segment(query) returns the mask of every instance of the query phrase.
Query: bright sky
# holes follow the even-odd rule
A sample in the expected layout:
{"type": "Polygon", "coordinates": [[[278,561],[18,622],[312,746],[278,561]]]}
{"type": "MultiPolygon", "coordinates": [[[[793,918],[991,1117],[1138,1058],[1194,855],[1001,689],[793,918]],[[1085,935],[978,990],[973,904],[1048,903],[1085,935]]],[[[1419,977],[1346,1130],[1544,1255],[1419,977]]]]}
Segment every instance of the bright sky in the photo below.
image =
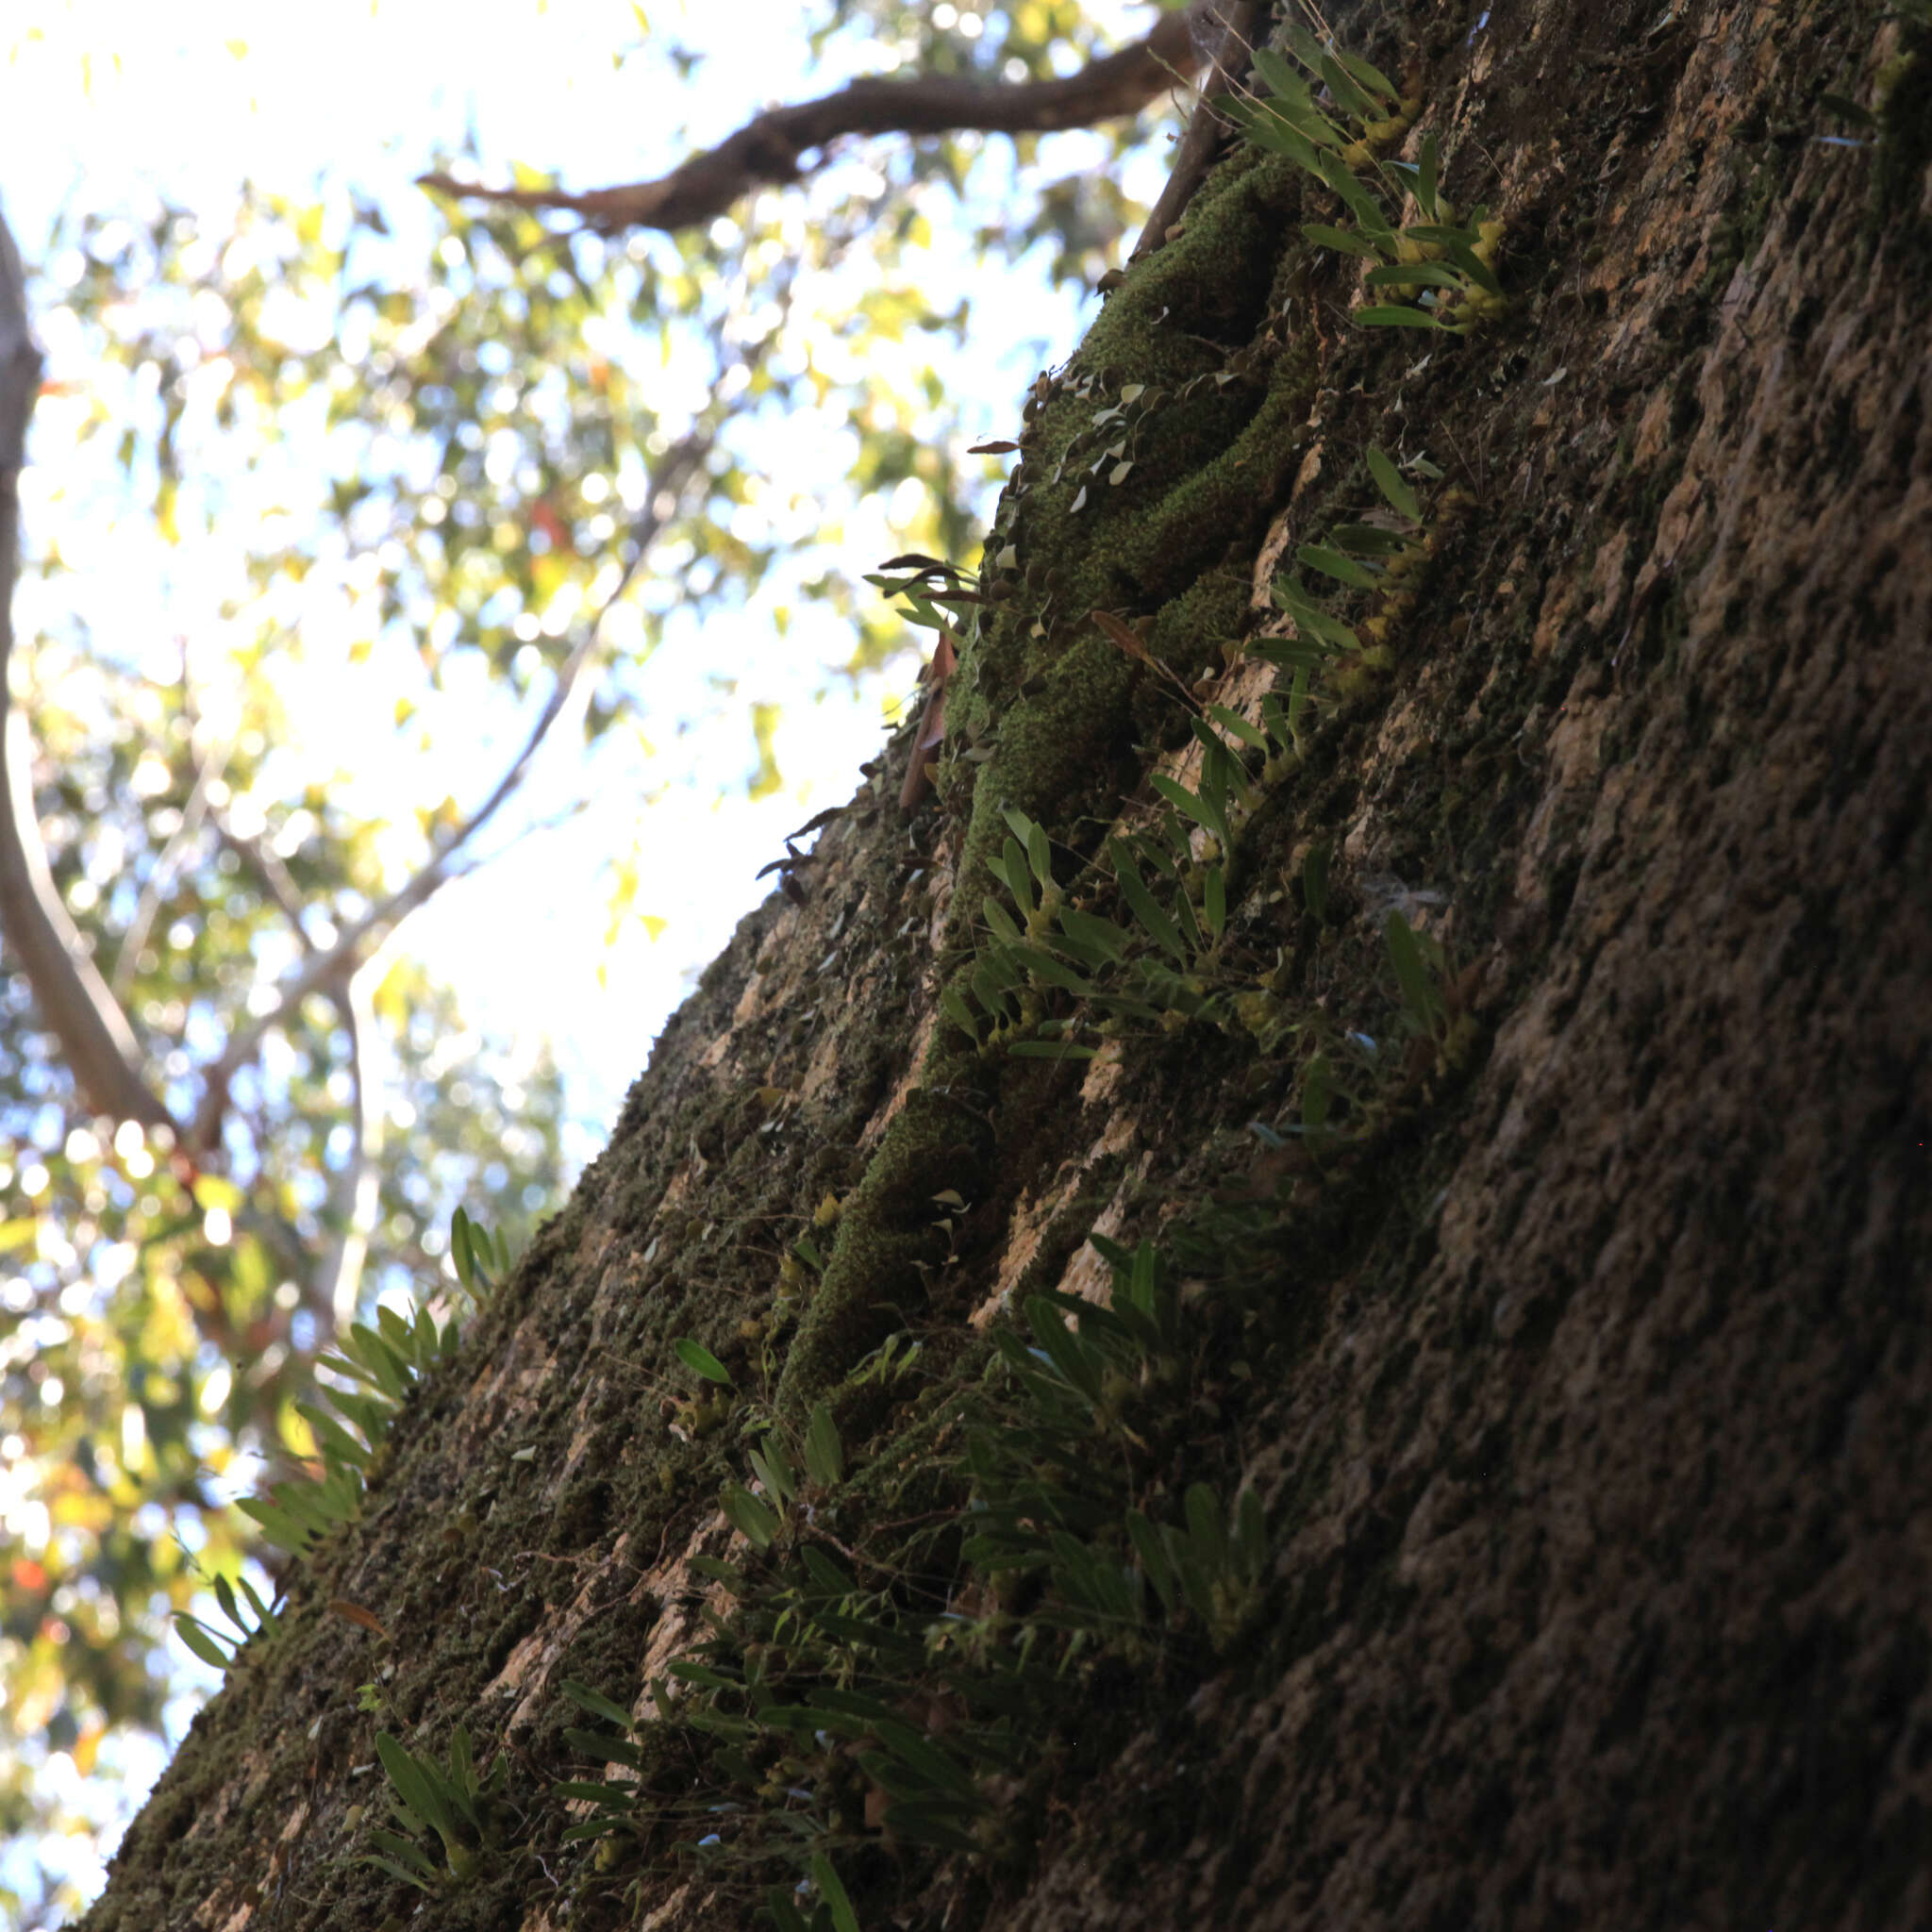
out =
{"type": "MultiPolygon", "coordinates": [[[[711,140],[765,101],[798,97],[809,73],[796,6],[767,0],[763,25],[729,11],[730,51],[658,111],[639,112],[645,63],[615,67],[610,54],[638,37],[629,0],[508,0],[463,14],[459,28],[439,0],[343,0],[318,12],[221,0],[160,8],[108,0],[44,4],[14,42],[0,133],[0,195],[28,259],[63,205],[113,205],[151,183],[179,206],[221,208],[244,169],[257,182],[298,192],[321,176],[354,181],[427,248],[435,218],[411,181],[431,147],[475,135],[490,179],[511,158],[559,168],[572,184],[591,185],[656,173],[684,151],[676,122],[711,140]]],[[[828,689],[824,667],[848,656],[851,640],[806,609],[782,646],[758,609],[728,635],[710,625],[700,652],[663,653],[648,672],[655,717],[706,722],[653,739],[663,758],[650,766],[613,748],[588,775],[559,742],[530,788],[528,811],[540,818],[589,782],[598,804],[566,837],[534,837],[471,884],[452,887],[408,928],[407,944],[458,988],[473,1022],[526,1040],[532,1022],[551,1029],[577,1124],[569,1150],[575,1165],[593,1155],[664,1019],[760,891],[754,875],[807,816],[848,793],[900,688],[828,689]],[[645,822],[646,861],[638,910],[670,922],[655,942],[639,924],[607,955],[603,860],[630,849],[649,791],[673,788],[645,822]],[[742,795],[752,750],[745,714],[751,697],[784,707],[777,751],[786,790],[755,805],[742,795]],[[722,670],[739,678],[739,695],[723,705],[707,681],[722,670]]],[[[947,373],[958,395],[977,400],[975,433],[1005,433],[1040,347],[1058,358],[1078,338],[1076,305],[1036,287],[1026,291],[1028,342],[980,341],[947,373]]],[[[453,738],[468,746],[459,771],[360,773],[364,789],[390,782],[394,812],[452,789],[461,801],[522,737],[525,715],[486,704],[453,738]]],[[[303,698],[317,749],[334,738],[342,766],[356,768],[357,724],[319,684],[303,698]]],[[[716,9],[674,4],[647,9],[654,29],[699,49],[722,32],[716,9]]],[[[178,553],[166,603],[169,632],[188,627],[178,553]]],[[[118,550],[129,622],[152,621],[118,550]]],[[[1084,137],[1071,135],[1044,172],[1067,172],[1084,137]]],[[[799,460],[809,464],[813,425],[798,425],[799,460]]],[[[42,439],[33,454],[43,472],[58,458],[42,439]]],[[[823,69],[809,78],[813,92],[843,76],[823,69]]],[[[855,553],[845,566],[868,569],[877,557],[855,553]]]]}
{"type": "MultiPolygon", "coordinates": [[[[224,208],[243,175],[285,192],[352,180],[426,250],[435,233],[430,208],[410,183],[431,150],[475,137],[485,178],[501,177],[511,158],[560,171],[573,186],[599,185],[656,174],[684,151],[678,123],[700,141],[722,136],[759,105],[836,85],[840,71],[809,73],[795,0],[753,0],[730,8],[614,0],[508,0],[453,11],[446,0],[335,0],[319,8],[284,8],[251,0],[27,0],[0,33],[0,202],[30,263],[63,208],[132,206],[151,188],[180,207],[224,208]],[[728,38],[729,57],[710,61],[675,100],[640,99],[647,65],[613,66],[612,52],[636,42],[641,9],[656,31],[697,48],[728,38]]],[[[569,1084],[575,1164],[593,1156],[664,1020],[764,887],[753,876],[812,811],[847,796],[883,731],[884,688],[829,689],[824,668],[849,655],[851,639],[804,614],[782,643],[758,609],[660,654],[647,673],[659,760],[614,748],[587,772],[567,732],[535,774],[527,809],[538,818],[589,786],[594,805],[564,833],[534,836],[408,924],[405,941],[458,990],[472,1022],[516,1039],[548,1031],[569,1084]],[[655,943],[638,926],[607,955],[605,858],[628,851],[642,818],[647,858],[638,908],[670,922],[655,943]],[[777,749],[787,789],[756,805],[743,795],[753,753],[745,708],[753,696],[784,706],[777,749]],[[737,698],[723,704],[706,680],[722,671],[739,677],[737,698]]],[[[1040,348],[1056,360],[1077,341],[1083,312],[1033,280],[975,308],[980,318],[1023,316],[1033,341],[980,340],[945,372],[957,394],[978,400],[973,434],[1009,433],[1040,348]]],[[[90,1790],[66,1754],[51,1754],[42,1769],[102,1834],[11,1850],[0,1871],[17,1882],[29,1848],[92,1897],[122,1821],[160,1767],[156,1749],[109,1744],[90,1790]]],[[[526,714],[479,700],[454,738],[467,747],[457,766],[393,774],[395,811],[450,791],[472,802],[526,730],[526,714]]],[[[144,585],[91,586],[97,634],[136,657],[154,618],[144,585]]],[[[303,709],[315,747],[356,767],[357,724],[319,684],[303,709]]],[[[1065,136],[1043,165],[1051,176],[1077,166],[1084,137],[1065,136]]],[[[61,452],[42,429],[29,454],[43,475],[57,473],[61,452]]],[[[1152,156],[1129,184],[1146,200],[1158,189],[1159,159],[1152,156]]],[[[867,570],[879,559],[859,532],[846,568],[867,570]]],[[[1092,8],[1130,25],[1148,12],[1125,4],[1092,8]]],[[[160,621],[170,637],[194,617],[171,604],[160,621]]],[[[811,462],[814,425],[797,425],[798,461],[811,462]]],[[[199,1697],[191,1668],[175,1734],[199,1697]]],[[[176,562],[174,591],[192,606],[194,588],[176,562]]]]}

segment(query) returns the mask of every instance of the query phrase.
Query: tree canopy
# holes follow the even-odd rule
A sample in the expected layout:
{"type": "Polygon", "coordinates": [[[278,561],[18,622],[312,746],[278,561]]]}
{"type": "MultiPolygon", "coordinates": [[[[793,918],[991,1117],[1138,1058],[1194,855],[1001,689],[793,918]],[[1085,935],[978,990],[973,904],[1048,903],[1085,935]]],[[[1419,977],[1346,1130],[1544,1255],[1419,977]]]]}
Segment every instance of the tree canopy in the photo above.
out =
{"type": "MultiPolygon", "coordinates": [[[[0,339],[17,408],[0,430],[0,508],[18,514],[19,584],[0,569],[8,800],[0,853],[0,1465],[8,1569],[0,1654],[0,1833],[73,1828],[70,1778],[115,1764],[115,1741],[158,1727],[186,1661],[167,1624],[258,1553],[233,1498],[316,1446],[296,1407],[321,1351],[382,1292],[453,1287],[448,1225],[459,1206],[515,1245],[560,1197],[567,1099],[536,1015],[515,1041],[484,1037],[410,947],[408,918],[441,888],[546,824],[521,797],[539,748],[569,736],[590,774],[615,744],[651,790],[648,748],[679,728],[657,708],[645,667],[726,616],[842,641],[821,678],[871,679],[918,641],[862,577],[893,549],[973,562],[991,463],[974,454],[973,323],[998,282],[1083,291],[1124,258],[1143,211],[1122,183],[1203,62],[1205,10],[1127,16],[1065,0],[998,6],[830,0],[807,24],[800,102],[829,78],[824,103],[760,116],[665,178],[707,189],[641,208],[640,191],[549,180],[543,156],[501,180],[454,124],[420,135],[436,228],[345,180],[246,182],[221,207],[175,200],[163,169],[140,192],[78,196],[50,235],[21,233],[0,339]],[[1058,165],[1047,132],[1101,123],[1058,165]]],[[[702,99],[725,57],[640,9],[614,57],[645,100],[702,99]]],[[[756,747],[751,787],[776,789],[775,707],[721,661],[707,666],[756,747]]],[[[647,813],[635,849],[608,853],[611,930],[653,915],[647,813]]],[[[11,1865],[0,1879],[25,1924],[42,1902],[11,1865]]]]}

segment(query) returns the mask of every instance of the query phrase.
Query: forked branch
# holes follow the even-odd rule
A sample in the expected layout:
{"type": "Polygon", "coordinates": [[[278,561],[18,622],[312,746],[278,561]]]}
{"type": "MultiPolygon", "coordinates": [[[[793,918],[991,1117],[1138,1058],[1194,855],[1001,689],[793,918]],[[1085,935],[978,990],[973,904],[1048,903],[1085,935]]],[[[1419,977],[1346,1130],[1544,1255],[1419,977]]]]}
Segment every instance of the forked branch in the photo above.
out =
{"type": "Polygon", "coordinates": [[[816,101],[768,109],[714,147],[691,157],[669,174],[651,181],[577,192],[555,189],[493,189],[437,173],[423,177],[421,185],[454,198],[579,214],[587,225],[608,233],[641,227],[673,232],[712,221],[758,188],[789,184],[810,171],[806,158],[842,138],[960,132],[1041,133],[1088,126],[1137,113],[1180,79],[1191,78],[1211,58],[1221,40],[1215,0],[1196,0],[1186,9],[1163,15],[1146,38],[1068,76],[1009,84],[931,76],[912,78],[862,77],[816,101]]]}

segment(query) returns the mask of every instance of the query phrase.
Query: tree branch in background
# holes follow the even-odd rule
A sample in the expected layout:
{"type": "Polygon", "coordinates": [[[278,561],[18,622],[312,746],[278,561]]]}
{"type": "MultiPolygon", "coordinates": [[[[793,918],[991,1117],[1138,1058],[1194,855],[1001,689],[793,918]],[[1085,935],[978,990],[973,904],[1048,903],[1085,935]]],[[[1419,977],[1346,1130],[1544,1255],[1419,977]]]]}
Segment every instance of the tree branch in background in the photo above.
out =
{"type": "Polygon", "coordinates": [[[1205,64],[1209,55],[1199,43],[1204,32],[1211,40],[1216,10],[1211,0],[1198,0],[1183,11],[1164,14],[1145,39],[1067,77],[1006,84],[943,77],[857,79],[838,92],[802,105],[768,109],[712,149],[695,155],[658,180],[575,193],[559,190],[491,189],[438,173],[422,177],[420,185],[456,198],[577,213],[590,227],[608,232],[641,227],[669,231],[708,224],[758,188],[790,184],[808,172],[803,157],[842,137],[979,131],[1015,134],[1060,131],[1132,115],[1205,64]]]}
{"type": "Polygon", "coordinates": [[[26,718],[13,707],[7,680],[12,646],[11,600],[18,570],[20,474],[24,463],[25,432],[40,380],[42,360],[28,325],[23,265],[10,231],[0,216],[0,703],[7,714],[0,737],[0,931],[27,976],[42,1016],[60,1042],[66,1061],[90,1104],[101,1113],[156,1127],[175,1125],[167,1108],[148,1084],[140,1043],[88,951],[54,884],[33,808],[30,743],[26,718]]]}
{"type": "Polygon", "coordinates": [[[1138,260],[1163,246],[1169,229],[1178,223],[1211,165],[1229,126],[1215,110],[1216,100],[1236,89],[1247,70],[1255,38],[1266,20],[1267,0],[1233,0],[1225,12],[1214,11],[1210,48],[1201,60],[1208,69],[1201,98],[1177,148],[1169,179],[1128,259],[1138,260]]]}
{"type": "Polygon", "coordinates": [[[669,515],[660,508],[668,498],[675,508],[710,449],[714,432],[701,426],[669,449],[648,477],[642,505],[631,526],[632,554],[613,589],[587,622],[558,672],[551,694],[523,746],[486,800],[443,840],[434,854],[407,883],[357,921],[328,949],[315,953],[277,988],[259,1012],[231,1037],[218,1059],[206,1070],[207,1086],[191,1132],[193,1145],[210,1145],[218,1135],[234,1075],[252,1059],[267,1029],[313,991],[334,991],[348,985],[364,960],[447,882],[454,860],[521,786],[531,762],[568,703],[583,669],[595,651],[604,616],[623,595],[669,515]]]}
{"type": "Polygon", "coordinates": [[[345,1331],[355,1317],[363,1269],[380,1208],[380,1175],[376,1161],[381,1150],[385,1109],[376,1103],[381,1075],[372,1063],[376,1028],[373,996],[382,955],[379,949],[337,994],[337,1007],[348,1037],[352,1094],[352,1150],[333,1191],[342,1206],[342,1231],[321,1279],[308,1298],[317,1315],[345,1331]]]}
{"type": "Polygon", "coordinates": [[[262,838],[237,833],[221,813],[212,813],[209,820],[222,845],[234,852],[287,919],[303,952],[312,954],[317,948],[303,922],[304,908],[300,892],[283,862],[262,838]]]}

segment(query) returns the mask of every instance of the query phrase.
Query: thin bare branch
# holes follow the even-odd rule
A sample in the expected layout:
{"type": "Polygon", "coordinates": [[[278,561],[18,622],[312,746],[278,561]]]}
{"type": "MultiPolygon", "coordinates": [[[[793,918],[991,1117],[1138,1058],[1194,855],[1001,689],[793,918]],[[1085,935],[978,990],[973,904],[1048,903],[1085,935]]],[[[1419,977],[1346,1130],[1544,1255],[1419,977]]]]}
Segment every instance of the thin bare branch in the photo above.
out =
{"type": "Polygon", "coordinates": [[[384,1112],[379,1103],[380,1079],[372,1060],[376,1032],[372,992],[377,977],[378,954],[364,965],[336,995],[336,1005],[350,1041],[353,1149],[335,1188],[343,1208],[343,1226],[314,1300],[317,1314],[333,1321],[336,1330],[345,1329],[355,1317],[362,1273],[380,1207],[380,1175],[377,1164],[382,1143],[384,1112]]]}
{"type": "Polygon", "coordinates": [[[25,460],[25,432],[41,377],[42,358],[29,328],[22,261],[10,232],[0,216],[0,705],[7,712],[0,735],[0,931],[25,972],[41,1016],[60,1042],[68,1067],[92,1107],[118,1120],[134,1119],[151,1126],[175,1126],[168,1108],[148,1085],[140,1043],[59,897],[41,838],[32,799],[32,753],[25,716],[13,706],[8,676],[12,645],[11,601],[18,570],[20,474],[25,460]]]}
{"type": "Polygon", "coordinates": [[[1184,11],[1164,14],[1144,39],[1066,77],[1008,84],[931,76],[908,79],[865,77],[813,102],[769,109],[720,143],[656,180],[575,193],[560,190],[491,189],[438,173],[422,177],[420,185],[454,198],[575,212],[591,227],[608,233],[640,227],[672,231],[708,223],[758,187],[791,184],[810,171],[805,158],[843,137],[980,131],[1016,134],[1084,127],[1136,113],[1206,62],[1195,30],[1210,14],[1210,0],[1199,0],[1184,11]]]}
{"type": "Polygon", "coordinates": [[[1170,229],[1179,222],[1216,157],[1229,125],[1216,110],[1216,100],[1236,89],[1247,70],[1256,36],[1260,32],[1268,12],[1267,0],[1233,0],[1229,7],[1208,8],[1209,44],[1200,60],[1209,70],[1196,108],[1177,148],[1169,179],[1129,258],[1139,259],[1163,246],[1170,229]]]}

